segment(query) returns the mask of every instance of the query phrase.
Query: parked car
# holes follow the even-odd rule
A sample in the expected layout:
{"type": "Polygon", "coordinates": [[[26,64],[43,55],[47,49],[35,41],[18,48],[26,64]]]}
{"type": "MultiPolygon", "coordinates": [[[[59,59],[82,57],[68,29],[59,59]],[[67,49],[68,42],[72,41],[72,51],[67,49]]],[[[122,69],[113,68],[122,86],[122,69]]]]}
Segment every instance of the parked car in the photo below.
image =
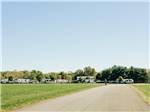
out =
{"type": "Polygon", "coordinates": [[[126,84],[130,84],[134,83],[134,80],[132,79],[123,79],[122,83],[126,84]]]}

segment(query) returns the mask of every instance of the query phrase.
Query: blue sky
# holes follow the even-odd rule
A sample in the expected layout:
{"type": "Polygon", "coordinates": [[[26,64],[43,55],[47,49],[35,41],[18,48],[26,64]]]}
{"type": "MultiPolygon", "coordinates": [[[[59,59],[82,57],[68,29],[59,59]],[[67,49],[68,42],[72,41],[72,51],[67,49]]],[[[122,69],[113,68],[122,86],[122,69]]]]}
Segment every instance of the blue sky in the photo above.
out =
{"type": "Polygon", "coordinates": [[[98,72],[103,69],[111,66],[115,64],[117,65],[143,67],[148,67],[148,4],[145,2],[3,2],[2,7],[2,44],[3,70],[30,70],[35,69],[40,70],[44,72],[53,71],[60,71],[64,70],[66,71],[75,70],[86,66],[90,66],[95,67],[98,72]]]}

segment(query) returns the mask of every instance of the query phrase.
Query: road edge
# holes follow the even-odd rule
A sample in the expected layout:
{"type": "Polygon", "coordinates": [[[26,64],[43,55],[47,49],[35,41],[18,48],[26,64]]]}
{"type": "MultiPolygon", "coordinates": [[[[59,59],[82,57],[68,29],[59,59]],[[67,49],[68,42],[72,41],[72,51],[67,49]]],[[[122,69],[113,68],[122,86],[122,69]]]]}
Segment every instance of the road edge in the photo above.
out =
{"type": "MultiPolygon", "coordinates": [[[[31,105],[33,105],[41,102],[44,102],[49,100],[52,100],[60,97],[62,97],[80,92],[85,91],[89,89],[92,89],[97,87],[99,87],[104,85],[99,85],[98,83],[96,86],[87,87],[88,87],[77,91],[73,91],[74,92],[66,93],[66,94],[63,94],[59,96],[52,97],[47,99],[37,101],[27,104],[18,107],[11,110],[4,110],[2,112],[4,111],[5,112],[6,111],[6,112],[15,112],[17,110],[27,106],[27,107],[31,105]]],[[[1,112],[1,111],[0,111],[1,112]]]]}
{"type": "Polygon", "coordinates": [[[150,107],[150,103],[149,98],[146,97],[143,92],[142,92],[138,89],[135,87],[133,86],[135,85],[130,85],[131,88],[142,98],[144,102],[148,104],[150,107]]]}

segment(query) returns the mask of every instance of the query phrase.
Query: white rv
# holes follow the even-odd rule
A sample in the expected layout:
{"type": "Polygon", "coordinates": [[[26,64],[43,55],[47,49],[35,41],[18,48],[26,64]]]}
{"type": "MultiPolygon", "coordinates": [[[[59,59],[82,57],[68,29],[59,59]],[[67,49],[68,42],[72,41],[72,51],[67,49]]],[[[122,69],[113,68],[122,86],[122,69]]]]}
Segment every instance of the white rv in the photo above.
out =
{"type": "Polygon", "coordinates": [[[15,83],[24,83],[22,84],[30,83],[30,79],[17,79],[16,78],[15,83]]]}

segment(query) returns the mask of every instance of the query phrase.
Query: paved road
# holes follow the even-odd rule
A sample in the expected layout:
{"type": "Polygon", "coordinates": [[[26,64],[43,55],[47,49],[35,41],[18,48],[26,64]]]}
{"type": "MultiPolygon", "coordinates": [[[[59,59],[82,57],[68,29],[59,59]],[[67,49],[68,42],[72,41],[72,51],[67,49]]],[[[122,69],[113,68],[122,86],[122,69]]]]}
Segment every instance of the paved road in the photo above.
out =
{"type": "Polygon", "coordinates": [[[57,98],[50,100],[44,101],[37,104],[35,104],[28,106],[16,111],[17,112],[76,112],[101,112],[148,112],[148,111],[150,108],[149,107],[135,91],[127,85],[108,85],[106,86],[98,87],[87,90],[81,92],[75,93],[70,95],[57,98]]]}

